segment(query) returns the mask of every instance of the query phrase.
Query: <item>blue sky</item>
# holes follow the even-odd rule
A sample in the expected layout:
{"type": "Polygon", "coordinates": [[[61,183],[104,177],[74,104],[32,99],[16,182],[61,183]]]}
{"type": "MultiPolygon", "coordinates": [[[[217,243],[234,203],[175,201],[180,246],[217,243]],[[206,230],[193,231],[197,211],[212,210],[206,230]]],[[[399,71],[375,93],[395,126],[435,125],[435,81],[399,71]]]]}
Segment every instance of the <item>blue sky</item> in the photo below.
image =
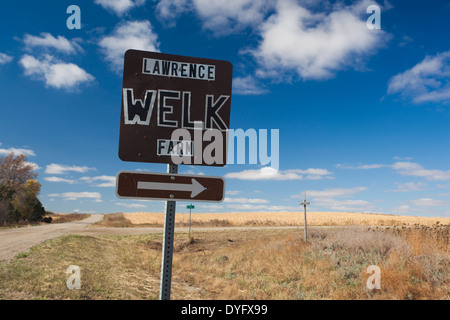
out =
{"type": "MultiPolygon", "coordinates": [[[[226,177],[226,195],[224,203],[196,203],[196,212],[264,211],[296,211],[305,189],[313,211],[375,212],[423,216],[450,216],[450,42],[448,38],[450,7],[447,1],[435,1],[425,4],[419,1],[388,1],[202,0],[88,0],[82,1],[47,1],[3,2],[1,6],[0,79],[0,156],[12,152],[25,154],[36,166],[41,189],[40,198],[46,209],[57,212],[83,212],[102,213],[164,210],[164,202],[124,200],[115,196],[114,181],[120,170],[166,172],[166,166],[161,164],[122,162],[118,157],[123,53],[130,48],[229,61],[233,64],[233,93],[231,103],[231,129],[279,129],[279,171],[272,176],[261,175],[262,164],[229,164],[225,167],[181,166],[178,173],[201,174],[226,177]],[[81,29],[68,29],[66,9],[74,3],[81,9],[81,29]],[[371,4],[381,7],[381,29],[370,30],[365,22],[371,14],[365,11],[371,4]]],[[[179,202],[177,212],[184,212],[186,203],[179,202]]]]}

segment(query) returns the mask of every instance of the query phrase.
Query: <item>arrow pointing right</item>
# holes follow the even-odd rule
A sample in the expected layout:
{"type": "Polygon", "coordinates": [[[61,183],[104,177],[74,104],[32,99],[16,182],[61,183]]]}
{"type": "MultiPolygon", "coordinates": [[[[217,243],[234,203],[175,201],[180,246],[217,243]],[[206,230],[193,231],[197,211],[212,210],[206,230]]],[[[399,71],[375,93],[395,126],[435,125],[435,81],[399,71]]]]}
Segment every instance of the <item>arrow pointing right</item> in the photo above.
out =
{"type": "Polygon", "coordinates": [[[191,198],[195,198],[199,194],[208,188],[206,188],[193,178],[190,184],[168,183],[154,182],[150,182],[138,181],[137,185],[137,189],[154,190],[180,191],[186,191],[191,192],[191,198]]]}

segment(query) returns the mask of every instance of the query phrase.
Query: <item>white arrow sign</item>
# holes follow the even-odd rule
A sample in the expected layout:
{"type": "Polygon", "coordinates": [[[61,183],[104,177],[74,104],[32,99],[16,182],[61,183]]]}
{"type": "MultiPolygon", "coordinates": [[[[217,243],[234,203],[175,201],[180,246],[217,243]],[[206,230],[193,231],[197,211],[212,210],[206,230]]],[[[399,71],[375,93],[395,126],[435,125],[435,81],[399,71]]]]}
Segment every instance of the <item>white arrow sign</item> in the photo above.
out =
{"type": "Polygon", "coordinates": [[[150,182],[138,181],[137,185],[137,189],[156,190],[179,191],[186,191],[191,192],[191,198],[195,197],[206,189],[207,189],[194,179],[192,179],[190,184],[165,183],[155,182],[150,182]]]}

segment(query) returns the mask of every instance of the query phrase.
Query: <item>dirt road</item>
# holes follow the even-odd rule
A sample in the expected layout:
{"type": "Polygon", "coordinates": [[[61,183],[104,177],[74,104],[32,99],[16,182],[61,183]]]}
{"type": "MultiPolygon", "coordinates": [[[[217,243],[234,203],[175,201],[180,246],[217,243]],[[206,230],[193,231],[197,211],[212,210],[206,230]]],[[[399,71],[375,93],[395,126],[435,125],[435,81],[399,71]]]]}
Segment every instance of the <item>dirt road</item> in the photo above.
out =
{"type": "Polygon", "coordinates": [[[102,214],[94,214],[83,220],[64,223],[59,223],[37,226],[18,228],[0,230],[0,262],[8,261],[16,256],[18,253],[23,252],[36,245],[45,241],[65,235],[79,234],[80,235],[114,235],[137,234],[157,232],[161,232],[162,228],[115,228],[93,227],[92,224],[99,221],[104,218],[102,214]]]}
{"type": "MultiPolygon", "coordinates": [[[[93,226],[93,224],[103,219],[103,214],[91,214],[88,218],[78,221],[63,223],[59,223],[37,226],[18,228],[0,230],[0,262],[7,262],[21,252],[25,252],[34,246],[51,239],[66,235],[89,235],[93,236],[110,235],[130,235],[154,233],[162,233],[164,228],[134,227],[127,228],[113,227],[103,227],[93,226]]],[[[282,228],[299,228],[297,227],[207,227],[195,228],[196,231],[227,230],[237,229],[282,228]]],[[[188,232],[188,227],[176,228],[175,232],[188,232]]]]}

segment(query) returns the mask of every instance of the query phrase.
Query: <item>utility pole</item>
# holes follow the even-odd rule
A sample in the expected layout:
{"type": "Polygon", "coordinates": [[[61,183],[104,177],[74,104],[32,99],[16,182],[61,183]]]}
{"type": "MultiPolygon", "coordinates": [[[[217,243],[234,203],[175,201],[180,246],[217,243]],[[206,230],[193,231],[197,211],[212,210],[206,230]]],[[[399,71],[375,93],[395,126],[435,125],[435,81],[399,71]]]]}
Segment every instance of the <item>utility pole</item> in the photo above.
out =
{"type": "Polygon", "coordinates": [[[304,207],[304,237],[306,243],[307,241],[307,225],[306,210],[306,206],[311,204],[311,203],[306,201],[306,189],[305,191],[305,196],[304,201],[300,202],[299,206],[300,205],[303,205],[304,207]]]}

